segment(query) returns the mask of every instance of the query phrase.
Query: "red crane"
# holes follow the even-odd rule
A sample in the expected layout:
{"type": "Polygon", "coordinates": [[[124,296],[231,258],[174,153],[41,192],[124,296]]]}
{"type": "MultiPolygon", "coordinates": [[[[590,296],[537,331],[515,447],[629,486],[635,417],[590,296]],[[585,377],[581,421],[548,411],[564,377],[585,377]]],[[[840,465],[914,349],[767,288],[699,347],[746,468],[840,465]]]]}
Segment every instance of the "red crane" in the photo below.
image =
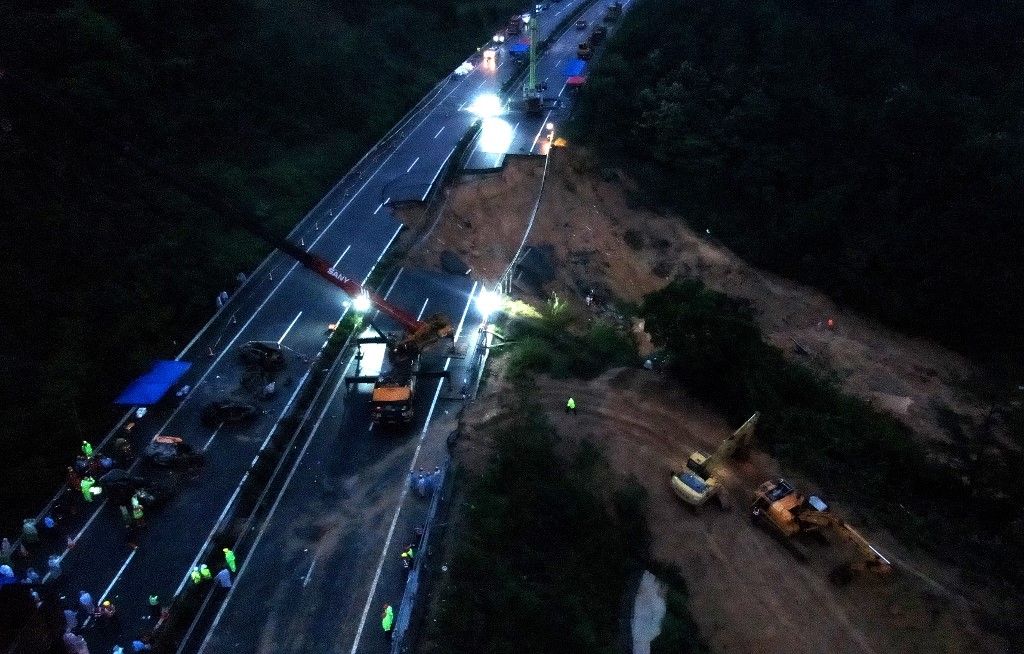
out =
{"type": "Polygon", "coordinates": [[[399,342],[390,344],[395,353],[405,356],[413,355],[435,342],[451,335],[453,330],[449,318],[440,314],[432,315],[426,320],[420,320],[405,310],[391,303],[358,282],[340,273],[325,260],[284,239],[276,239],[260,228],[258,235],[269,243],[292,257],[304,266],[341,289],[353,299],[362,296],[367,297],[374,307],[397,322],[406,331],[406,337],[399,342]]]}

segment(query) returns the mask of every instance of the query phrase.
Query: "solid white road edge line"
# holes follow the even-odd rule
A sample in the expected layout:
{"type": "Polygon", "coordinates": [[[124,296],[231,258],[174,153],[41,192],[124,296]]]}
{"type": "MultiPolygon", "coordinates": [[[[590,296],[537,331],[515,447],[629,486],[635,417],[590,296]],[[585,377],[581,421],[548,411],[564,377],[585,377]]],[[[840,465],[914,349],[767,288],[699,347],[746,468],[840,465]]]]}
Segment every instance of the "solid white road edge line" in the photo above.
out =
{"type": "MultiPolygon", "coordinates": [[[[409,483],[403,483],[402,488],[376,570],[350,653],[353,654],[357,651],[366,622],[367,617],[374,598],[388,550],[396,528],[401,509],[409,490],[409,483]]],[[[439,379],[437,386],[409,468],[410,473],[415,471],[417,461],[437,403],[444,380],[439,379]]],[[[479,282],[474,282],[452,343],[457,341],[477,287],[479,282]]],[[[444,370],[448,369],[452,358],[448,357],[444,366],[444,370]]]]}
{"type": "Polygon", "coordinates": [[[533,150],[536,146],[540,136],[549,120],[551,114],[551,110],[546,115],[532,143],[530,152],[532,153],[533,150]]]}
{"type": "MultiPolygon", "coordinates": [[[[320,413],[313,427],[307,440],[292,467],[281,489],[250,548],[249,552],[255,552],[281,500],[284,496],[292,478],[302,461],[309,445],[313,440],[321,425],[339,390],[345,383],[345,377],[352,360],[350,359],[320,413]]],[[[202,654],[208,644],[220,621],[226,608],[229,604],[234,592],[252,557],[248,556],[243,561],[231,587],[228,592],[207,632],[207,634],[199,648],[197,654],[202,654]]]]}
{"type": "Polygon", "coordinates": [[[421,198],[421,201],[425,201],[426,198],[433,186],[441,172],[445,167],[447,165],[448,161],[453,154],[457,146],[455,146],[444,159],[421,198]]]}

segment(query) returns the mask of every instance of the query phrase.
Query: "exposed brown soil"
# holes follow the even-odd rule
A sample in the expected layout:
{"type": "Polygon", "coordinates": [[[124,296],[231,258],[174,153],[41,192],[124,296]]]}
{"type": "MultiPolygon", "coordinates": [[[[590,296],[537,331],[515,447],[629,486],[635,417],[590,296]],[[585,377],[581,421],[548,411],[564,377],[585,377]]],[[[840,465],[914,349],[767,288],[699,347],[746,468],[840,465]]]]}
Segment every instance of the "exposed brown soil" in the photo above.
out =
{"type": "MultiPolygon", "coordinates": [[[[827,577],[832,567],[853,555],[839,543],[808,547],[810,562],[802,565],[767,533],[751,523],[745,501],[757,483],[779,473],[774,460],[756,453],[750,460],[732,465],[727,483],[736,505],[728,512],[709,505],[693,512],[672,495],[668,481],[672,471],[680,468],[693,448],[710,450],[734,428],[658,373],[632,369],[616,369],[592,381],[538,379],[534,396],[563,437],[571,442],[583,438],[600,446],[615,471],[635,478],[649,493],[648,520],[653,533],[652,554],[659,560],[678,564],[689,584],[693,616],[715,652],[758,653],[971,653],[1011,651],[1004,643],[982,632],[972,622],[969,601],[953,592],[955,573],[905,552],[885,534],[862,528],[867,537],[898,563],[898,572],[888,577],[860,577],[846,587],[835,586],[827,577]],[[568,393],[577,400],[579,415],[566,414],[563,407],[568,393]]],[[[460,462],[477,471],[485,464],[489,450],[488,434],[501,418],[509,392],[499,379],[494,379],[469,412],[456,456],[460,462]]],[[[812,491],[805,480],[792,480],[812,491]]]]}
{"type": "MultiPolygon", "coordinates": [[[[818,291],[751,267],[723,246],[693,231],[678,217],[631,207],[627,201],[628,181],[619,177],[607,182],[589,170],[585,159],[554,149],[541,204],[527,244],[553,246],[557,278],[547,289],[580,301],[588,288],[605,289],[614,297],[634,302],[677,276],[696,276],[711,288],[751,302],[765,337],[793,357],[835,374],[846,391],[892,413],[926,440],[949,443],[949,416],[956,415],[968,431],[981,423],[990,408],[966,387],[984,374],[965,358],[927,341],[906,337],[843,308],[818,291]],[[830,317],[834,322],[833,330],[825,326],[830,317]]],[[[536,198],[537,185],[543,166],[542,159],[510,157],[501,173],[469,178],[452,189],[435,229],[416,250],[413,260],[436,269],[442,250],[453,250],[472,267],[475,278],[493,281],[505,270],[518,246],[536,198]]],[[[417,217],[409,212],[407,220],[414,222],[417,217]]]]}
{"type": "MultiPolygon", "coordinates": [[[[638,480],[649,492],[654,556],[680,565],[690,585],[694,617],[715,652],[815,653],[836,652],[1003,652],[1011,649],[973,624],[970,607],[976,591],[965,589],[956,572],[920,554],[903,550],[888,533],[858,524],[870,540],[895,561],[900,572],[885,579],[865,578],[841,588],[828,581],[828,570],[851,553],[835,545],[812,550],[810,564],[800,564],[774,539],[750,523],[745,505],[754,486],[779,472],[776,462],[762,453],[732,467],[727,483],[736,506],[727,513],[710,506],[693,513],[671,494],[668,479],[694,449],[712,450],[734,427],[656,373],[639,370],[617,370],[592,381],[539,379],[535,393],[563,437],[588,439],[602,447],[615,470],[638,480]],[[569,416],[562,409],[569,393],[577,400],[581,414],[569,416]]],[[[603,289],[609,296],[634,302],[677,276],[697,276],[713,289],[751,301],[765,336],[790,355],[836,374],[845,390],[897,416],[925,441],[949,443],[948,411],[960,416],[965,424],[979,424],[988,408],[965,387],[980,373],[968,360],[928,342],[905,337],[836,306],[820,292],[754,269],[725,248],[693,232],[680,218],[629,207],[626,180],[604,181],[581,160],[556,149],[551,160],[541,205],[527,243],[553,247],[556,278],[547,288],[588,311],[582,300],[588,289],[603,289]],[[822,325],[830,317],[836,322],[833,330],[822,325]]],[[[492,282],[504,271],[516,251],[535,201],[543,160],[510,158],[501,173],[467,179],[452,189],[436,222],[417,211],[405,211],[405,220],[421,228],[409,262],[436,269],[443,250],[456,252],[482,281],[492,282]]],[[[481,470],[489,458],[488,427],[502,418],[507,395],[498,361],[485,394],[470,408],[456,457],[472,470],[481,470]]],[[[816,490],[806,481],[789,477],[808,491],[816,490]]],[[[856,511],[837,509],[851,519],[856,511]]]]}

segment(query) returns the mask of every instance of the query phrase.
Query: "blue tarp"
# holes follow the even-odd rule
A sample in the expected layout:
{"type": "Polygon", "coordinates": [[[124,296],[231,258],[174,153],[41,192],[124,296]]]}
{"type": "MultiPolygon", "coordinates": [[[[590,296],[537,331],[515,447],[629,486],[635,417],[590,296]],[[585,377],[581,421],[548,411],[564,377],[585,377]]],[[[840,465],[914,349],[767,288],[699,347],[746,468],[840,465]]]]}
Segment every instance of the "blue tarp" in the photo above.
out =
{"type": "Polygon", "coordinates": [[[115,404],[133,406],[146,406],[154,404],[182,377],[192,364],[187,362],[168,360],[156,361],[150,371],[134,380],[115,400],[115,404]]]}
{"type": "Polygon", "coordinates": [[[517,43],[512,45],[508,47],[508,51],[513,55],[524,54],[528,53],[530,47],[526,44],[517,43]]]}
{"type": "Polygon", "coordinates": [[[564,75],[567,77],[580,76],[582,75],[586,65],[585,61],[578,59],[572,59],[567,62],[564,68],[564,75]]]}

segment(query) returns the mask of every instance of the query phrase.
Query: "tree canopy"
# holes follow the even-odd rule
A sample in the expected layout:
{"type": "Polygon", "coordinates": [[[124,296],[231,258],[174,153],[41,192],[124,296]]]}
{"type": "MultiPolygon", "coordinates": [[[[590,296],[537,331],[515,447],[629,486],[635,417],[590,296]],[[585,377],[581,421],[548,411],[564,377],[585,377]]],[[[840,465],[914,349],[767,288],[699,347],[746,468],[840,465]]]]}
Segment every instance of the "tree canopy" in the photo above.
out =
{"type": "Polygon", "coordinates": [[[643,0],[627,13],[583,91],[576,130],[604,153],[629,161],[650,203],[674,205],[697,229],[706,229],[753,262],[820,287],[842,303],[864,310],[901,329],[932,338],[993,363],[1024,360],[1024,282],[1018,252],[1024,233],[1020,217],[1020,182],[1024,177],[1024,129],[1019,108],[1024,104],[1024,5],[998,0],[956,3],[885,0],[822,2],[803,0],[727,0],[711,4],[689,0],[643,0]]]}
{"type": "Polygon", "coordinates": [[[449,72],[515,9],[510,0],[479,0],[267,3],[248,0],[201,2],[174,0],[40,0],[28,3],[0,0],[3,82],[0,86],[0,203],[5,213],[0,287],[9,318],[0,334],[0,355],[5,373],[0,384],[0,441],[7,455],[3,525],[34,511],[42,495],[52,490],[78,439],[101,436],[117,415],[109,404],[118,389],[156,356],[173,356],[211,313],[216,292],[232,286],[236,272],[250,269],[267,251],[254,239],[223,224],[204,207],[124,160],[110,143],[206,187],[285,232],[347,168],[442,76],[449,72]]]}

